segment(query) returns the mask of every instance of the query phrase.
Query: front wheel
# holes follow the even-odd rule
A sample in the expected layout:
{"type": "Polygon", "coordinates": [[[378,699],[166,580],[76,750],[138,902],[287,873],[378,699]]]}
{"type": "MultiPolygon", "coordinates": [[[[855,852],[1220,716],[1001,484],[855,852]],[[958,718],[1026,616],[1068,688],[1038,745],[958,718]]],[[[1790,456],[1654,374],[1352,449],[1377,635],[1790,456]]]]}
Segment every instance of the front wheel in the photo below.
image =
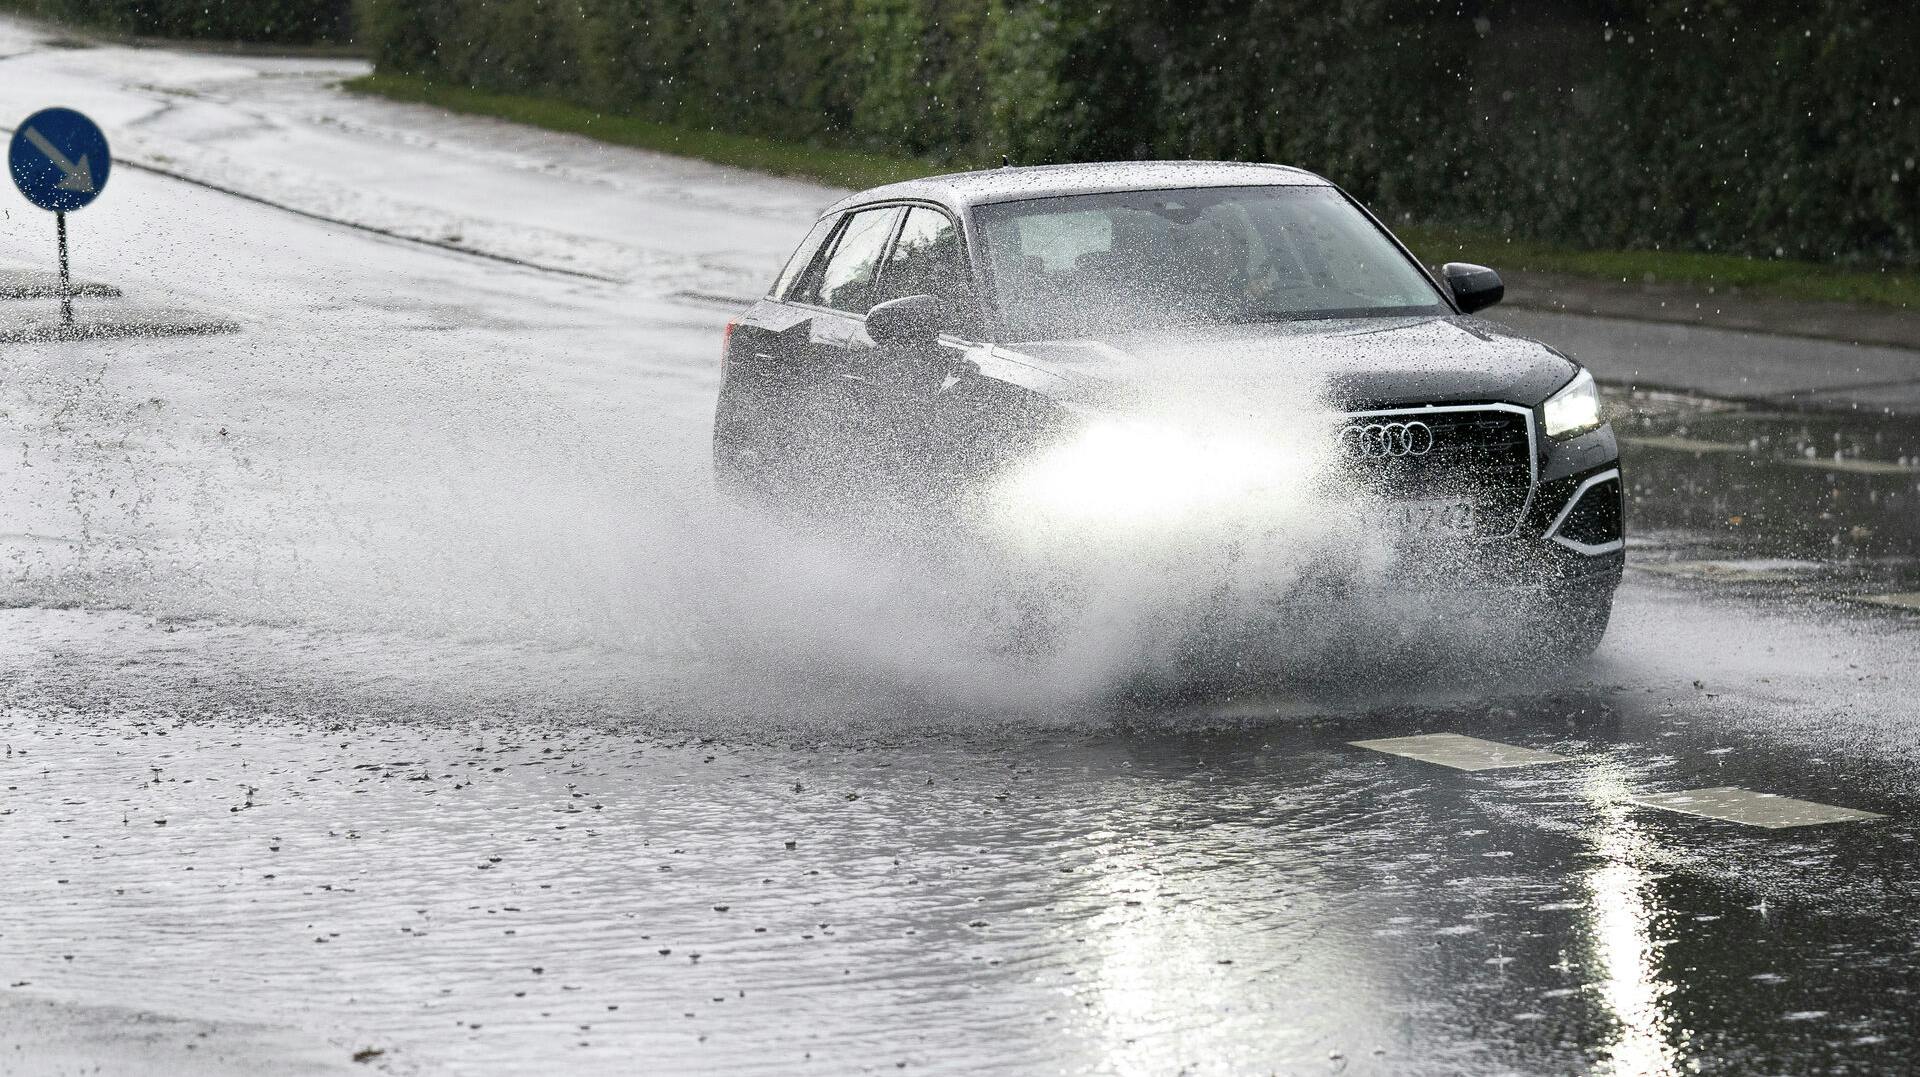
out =
{"type": "Polygon", "coordinates": [[[1550,664],[1571,665],[1585,661],[1597,650],[1609,627],[1618,578],[1596,583],[1583,583],[1568,587],[1552,589],[1530,602],[1527,630],[1539,652],[1550,664]]]}

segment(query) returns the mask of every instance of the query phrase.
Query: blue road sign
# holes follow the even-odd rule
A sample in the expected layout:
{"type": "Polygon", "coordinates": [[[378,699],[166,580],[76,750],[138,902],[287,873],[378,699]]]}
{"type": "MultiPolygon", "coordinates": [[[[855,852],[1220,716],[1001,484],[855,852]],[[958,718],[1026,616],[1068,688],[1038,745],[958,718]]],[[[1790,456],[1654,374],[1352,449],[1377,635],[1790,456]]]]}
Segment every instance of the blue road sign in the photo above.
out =
{"type": "Polygon", "coordinates": [[[99,127],[79,112],[63,108],[50,108],[34,113],[18,126],[10,143],[9,164],[14,183],[31,203],[45,210],[62,213],[82,208],[94,200],[105,186],[112,164],[107,142],[99,127]]]}

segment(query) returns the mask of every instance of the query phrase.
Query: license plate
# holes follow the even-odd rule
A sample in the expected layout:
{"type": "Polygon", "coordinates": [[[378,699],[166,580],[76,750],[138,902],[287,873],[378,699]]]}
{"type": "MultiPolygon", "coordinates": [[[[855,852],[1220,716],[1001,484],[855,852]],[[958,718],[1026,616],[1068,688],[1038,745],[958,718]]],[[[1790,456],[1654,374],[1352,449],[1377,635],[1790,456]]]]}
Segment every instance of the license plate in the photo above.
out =
{"type": "Polygon", "coordinates": [[[1463,499],[1391,501],[1378,509],[1388,527],[1406,539],[1413,540],[1429,537],[1462,539],[1471,537],[1475,532],[1476,517],[1473,502],[1463,499]]]}

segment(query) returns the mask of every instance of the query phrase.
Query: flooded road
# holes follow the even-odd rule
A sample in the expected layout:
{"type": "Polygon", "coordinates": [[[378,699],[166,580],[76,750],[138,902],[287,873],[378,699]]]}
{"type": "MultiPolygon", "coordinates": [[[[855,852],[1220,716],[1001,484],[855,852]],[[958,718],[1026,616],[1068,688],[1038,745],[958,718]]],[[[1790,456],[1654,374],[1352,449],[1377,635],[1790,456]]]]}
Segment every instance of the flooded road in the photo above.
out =
{"type": "MultiPolygon", "coordinates": [[[[761,285],[828,192],[522,132],[338,97],[339,61],[253,61],[102,48],[51,60],[26,41],[9,61],[132,132],[115,144],[169,160],[127,169],[84,219],[82,273],[110,277],[132,303],[200,311],[239,328],[205,336],[4,345],[0,375],[0,1073],[849,1073],[1886,1073],[1912,1066],[1917,957],[1920,623],[1893,598],[1917,591],[1913,421],[1791,414],[1672,395],[1612,393],[1628,478],[1632,564],[1610,636],[1592,663],[1568,671],[1492,674],[1456,657],[1407,676],[1364,647],[1266,690],[1171,704],[1124,701],[1001,658],[895,567],[741,515],[713,498],[705,457],[726,293],[761,285]],[[525,219],[474,222],[494,200],[463,189],[437,219],[414,214],[408,186],[355,193],[326,171],[372,146],[453,171],[511,173],[525,219]],[[1540,751],[1524,765],[1471,771],[1353,742],[1461,733],[1458,753],[1540,751]],[[1873,816],[1777,829],[1784,797],[1873,816]],[[1668,809],[1737,803],[1728,787],[1760,794],[1741,823],[1668,809]],[[239,201],[199,181],[242,157],[255,166],[222,174],[260,201],[239,201]]],[[[18,216],[0,228],[0,259],[30,265],[43,237],[18,216]]]]}
{"type": "Polygon", "coordinates": [[[1616,401],[1616,429],[1635,462],[1630,491],[1639,548],[1672,555],[1647,557],[1640,563],[1677,573],[1702,572],[1759,582],[1820,581],[1829,587],[1872,593],[1877,590],[1920,590],[1920,422],[1903,418],[1777,411],[1672,394],[1634,393],[1616,401]]]}
{"type": "MultiPolygon", "coordinates": [[[[491,654],[492,686],[443,652],[439,666],[367,684],[378,642],[150,621],[106,612],[8,611],[0,769],[11,870],[0,883],[0,957],[14,998],[138,1001],[157,1057],[242,1044],[263,1025],[319,1060],[374,1048],[394,1072],[660,1071],[665,1072],[1422,1072],[1885,1072],[1916,1049],[1908,1013],[1915,984],[1914,736],[1883,686],[1833,696],[1830,671],[1777,664],[1771,680],[1710,659],[1689,663],[1726,681],[1697,688],[1635,653],[1668,632],[1710,631],[1725,615],[1633,594],[1610,657],[1562,685],[1473,684],[1463,699],[1318,709],[1285,702],[1151,714],[980,716],[978,727],[902,708],[900,731],[826,716],[716,736],[672,729],[687,716],[589,701],[484,700],[499,684],[558,685],[556,656],[491,654]],[[1775,831],[1648,810],[1632,796],[1731,785],[1888,814],[1878,822],[1775,831]],[[1356,747],[1349,742],[1437,730],[1553,752],[1565,761],[1469,773],[1356,747]]],[[[1910,633],[1898,641],[1822,635],[1870,668],[1912,674],[1910,633]]],[[[1754,624],[1754,651],[1790,644],[1803,630],[1763,614],[1754,624]]]]}

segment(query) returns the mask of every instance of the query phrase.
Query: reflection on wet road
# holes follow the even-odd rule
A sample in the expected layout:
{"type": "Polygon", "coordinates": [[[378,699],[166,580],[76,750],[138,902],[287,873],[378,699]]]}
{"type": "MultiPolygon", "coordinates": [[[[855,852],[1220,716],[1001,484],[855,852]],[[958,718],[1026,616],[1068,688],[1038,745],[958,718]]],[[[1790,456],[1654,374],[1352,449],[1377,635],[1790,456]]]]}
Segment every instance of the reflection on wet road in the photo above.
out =
{"type": "Polygon", "coordinates": [[[1631,511],[1642,563],[1673,575],[1767,584],[1806,582],[1854,593],[1920,591],[1920,424],[1911,419],[1781,412],[1665,394],[1636,393],[1616,401],[1615,423],[1629,461],[1631,511]]]}
{"type": "Polygon", "coordinates": [[[346,1052],[372,1046],[398,1072],[516,1072],[635,1064],[667,1072],[921,1071],[1306,1072],[1883,1072],[1912,1052],[1916,869],[1910,781],[1889,779],[1874,751],[1834,750],[1810,767],[1804,743],[1746,733],[1742,708],[1704,693],[1597,681],[1495,691],[1474,703],[1378,706],[1281,717],[1261,708],[1017,722],[891,737],[828,722],[758,739],[675,734],[623,712],[529,707],[491,717],[278,674],[183,684],[170,656],[220,646],[218,628],[74,612],[12,611],[0,737],[11,870],[0,883],[0,965],[16,989],[54,997],[107,997],[131,977],[152,1012],[292,1024],[346,1052]],[[1634,807],[1639,793],[1735,785],[1889,813],[1887,821],[1775,831],[1634,807]],[[1351,741],[1446,731],[1565,758],[1476,773],[1355,747],[1351,741]]]}

